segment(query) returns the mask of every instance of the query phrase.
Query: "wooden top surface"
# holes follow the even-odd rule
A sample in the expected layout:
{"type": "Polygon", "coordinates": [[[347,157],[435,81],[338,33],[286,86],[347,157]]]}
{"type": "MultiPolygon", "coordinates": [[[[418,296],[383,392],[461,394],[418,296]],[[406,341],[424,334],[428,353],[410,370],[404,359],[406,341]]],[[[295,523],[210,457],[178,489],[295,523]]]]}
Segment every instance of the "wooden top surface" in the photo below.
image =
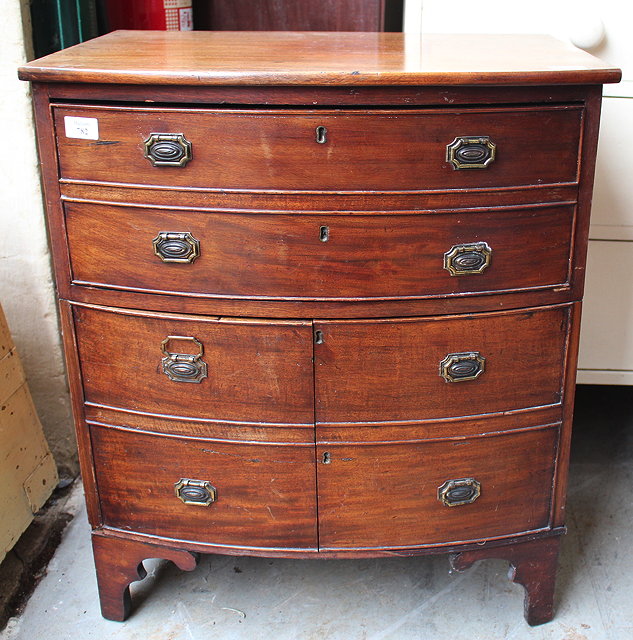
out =
{"type": "Polygon", "coordinates": [[[587,53],[549,36],[525,35],[413,35],[397,33],[277,32],[211,32],[117,31],[36,60],[20,68],[19,77],[25,80],[55,82],[191,85],[463,85],[599,84],[619,81],[621,72],[587,53]]]}

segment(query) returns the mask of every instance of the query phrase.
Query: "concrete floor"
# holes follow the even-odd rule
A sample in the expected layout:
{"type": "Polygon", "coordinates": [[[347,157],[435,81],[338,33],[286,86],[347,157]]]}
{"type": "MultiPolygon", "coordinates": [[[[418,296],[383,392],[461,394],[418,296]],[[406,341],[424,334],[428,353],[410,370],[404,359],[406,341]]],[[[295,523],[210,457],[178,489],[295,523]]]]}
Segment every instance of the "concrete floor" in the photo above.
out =
{"type": "Polygon", "coordinates": [[[450,573],[446,556],[366,560],[301,561],[205,556],[196,571],[184,574],[169,563],[147,561],[149,577],[132,588],[136,610],[126,623],[109,622],[100,617],[85,511],[81,511],[69,528],[43,579],[20,617],[12,619],[0,637],[6,640],[209,640],[217,639],[332,640],[567,640],[633,640],[633,387],[581,387],[578,395],[568,511],[569,534],[564,538],[557,590],[557,612],[553,622],[533,629],[526,625],[522,616],[523,589],[506,580],[507,562],[493,561],[480,562],[465,574],[450,573]]]}

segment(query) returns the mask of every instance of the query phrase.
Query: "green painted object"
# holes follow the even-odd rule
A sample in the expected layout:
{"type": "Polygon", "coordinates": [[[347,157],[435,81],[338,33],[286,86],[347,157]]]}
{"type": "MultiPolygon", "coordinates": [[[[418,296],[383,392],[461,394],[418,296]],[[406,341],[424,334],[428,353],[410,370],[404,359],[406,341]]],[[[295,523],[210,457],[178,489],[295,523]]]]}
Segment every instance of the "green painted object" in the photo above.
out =
{"type": "Polygon", "coordinates": [[[98,0],[31,0],[31,17],[33,29],[33,41],[35,57],[40,57],[95,37],[101,33],[99,21],[101,10],[98,0]]]}

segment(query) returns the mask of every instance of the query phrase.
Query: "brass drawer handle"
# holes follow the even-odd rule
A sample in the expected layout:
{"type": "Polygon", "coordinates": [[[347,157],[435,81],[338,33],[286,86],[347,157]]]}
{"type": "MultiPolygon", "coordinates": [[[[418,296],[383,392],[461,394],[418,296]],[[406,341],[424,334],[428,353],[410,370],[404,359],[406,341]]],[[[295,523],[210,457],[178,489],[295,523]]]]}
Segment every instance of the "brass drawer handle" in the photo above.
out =
{"type": "Polygon", "coordinates": [[[192,263],[200,254],[200,243],[190,232],[173,232],[161,231],[153,240],[154,253],[164,262],[179,263],[192,263]]]}
{"type": "Polygon", "coordinates": [[[201,480],[182,478],[174,484],[175,494],[183,503],[193,505],[204,506],[208,506],[217,500],[217,490],[210,482],[201,480]]]}
{"type": "Polygon", "coordinates": [[[144,155],[150,161],[153,166],[160,166],[183,167],[192,159],[192,144],[187,140],[183,134],[165,133],[152,133],[144,142],[145,150],[144,155]]]}
{"type": "Polygon", "coordinates": [[[166,355],[161,361],[163,373],[171,380],[177,382],[200,383],[203,379],[207,377],[207,364],[201,359],[204,351],[202,343],[194,337],[186,336],[168,336],[161,342],[161,352],[166,355]],[[184,341],[193,342],[199,352],[194,354],[170,352],[167,348],[170,341],[184,341]]]}
{"type": "Polygon", "coordinates": [[[440,363],[440,368],[439,375],[444,378],[446,382],[456,383],[476,379],[484,372],[485,366],[485,358],[478,352],[463,352],[461,353],[449,353],[440,363]]]}
{"type": "Polygon", "coordinates": [[[451,164],[455,170],[470,169],[483,169],[487,167],[495,160],[496,152],[496,144],[492,142],[488,136],[460,136],[446,146],[446,161],[451,164]]]}
{"type": "Polygon", "coordinates": [[[451,507],[473,503],[481,495],[481,485],[475,478],[462,478],[456,479],[448,480],[438,488],[437,496],[439,501],[445,505],[451,507]]]}
{"type": "Polygon", "coordinates": [[[481,274],[490,264],[492,251],[491,247],[485,242],[477,242],[457,245],[454,245],[449,251],[444,254],[444,268],[453,276],[481,274]]]}

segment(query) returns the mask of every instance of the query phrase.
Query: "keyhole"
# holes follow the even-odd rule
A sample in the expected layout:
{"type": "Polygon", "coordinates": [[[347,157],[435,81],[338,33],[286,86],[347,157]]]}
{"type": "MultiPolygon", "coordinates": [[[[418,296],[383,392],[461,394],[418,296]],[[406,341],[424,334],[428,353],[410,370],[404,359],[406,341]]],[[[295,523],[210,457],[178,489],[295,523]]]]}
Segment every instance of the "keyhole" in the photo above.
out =
{"type": "Polygon", "coordinates": [[[326,226],[321,226],[319,232],[319,237],[320,241],[325,242],[329,241],[329,228],[326,226]]]}
{"type": "Polygon", "coordinates": [[[319,330],[318,330],[316,331],[315,332],[315,343],[318,344],[323,344],[324,341],[323,336],[323,332],[319,330]]]}
{"type": "Polygon", "coordinates": [[[331,462],[331,454],[328,452],[324,452],[322,458],[323,465],[324,464],[330,464],[331,462]]]}
{"type": "Polygon", "coordinates": [[[327,142],[327,131],[326,127],[322,126],[318,126],[317,128],[316,126],[316,142],[320,144],[323,144],[327,142]]]}

